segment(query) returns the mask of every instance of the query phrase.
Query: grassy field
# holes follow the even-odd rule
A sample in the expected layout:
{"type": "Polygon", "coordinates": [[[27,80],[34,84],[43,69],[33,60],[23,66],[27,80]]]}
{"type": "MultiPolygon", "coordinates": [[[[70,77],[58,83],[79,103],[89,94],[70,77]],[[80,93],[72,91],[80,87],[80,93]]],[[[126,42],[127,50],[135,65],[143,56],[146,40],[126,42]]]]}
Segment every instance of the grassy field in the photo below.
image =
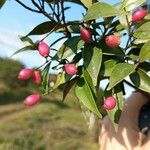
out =
{"type": "Polygon", "coordinates": [[[98,146],[96,142],[93,142],[92,138],[88,135],[88,128],[85,120],[81,114],[81,111],[77,103],[77,100],[72,101],[68,100],[73,98],[71,94],[67,99],[67,102],[65,103],[60,102],[61,95],[56,92],[51,96],[49,96],[47,100],[43,100],[43,102],[36,106],[31,108],[25,108],[22,103],[18,103],[3,105],[0,106],[0,150],[98,150],[98,146]]]}

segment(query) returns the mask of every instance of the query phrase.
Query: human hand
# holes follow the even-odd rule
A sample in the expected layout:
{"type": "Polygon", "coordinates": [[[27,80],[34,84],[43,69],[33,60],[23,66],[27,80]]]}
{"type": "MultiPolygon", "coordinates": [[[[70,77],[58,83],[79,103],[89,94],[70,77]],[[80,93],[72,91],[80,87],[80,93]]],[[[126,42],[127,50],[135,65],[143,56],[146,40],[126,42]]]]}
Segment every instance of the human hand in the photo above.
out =
{"type": "Polygon", "coordinates": [[[118,129],[117,133],[113,127],[112,123],[109,119],[108,117],[105,117],[102,122],[102,126],[99,140],[100,146],[100,150],[144,150],[148,150],[150,146],[150,136],[146,136],[140,132],[138,125],[138,118],[141,107],[148,102],[149,99],[145,96],[139,92],[135,93],[133,93],[124,103],[124,105],[121,116],[119,122],[118,129]]]}

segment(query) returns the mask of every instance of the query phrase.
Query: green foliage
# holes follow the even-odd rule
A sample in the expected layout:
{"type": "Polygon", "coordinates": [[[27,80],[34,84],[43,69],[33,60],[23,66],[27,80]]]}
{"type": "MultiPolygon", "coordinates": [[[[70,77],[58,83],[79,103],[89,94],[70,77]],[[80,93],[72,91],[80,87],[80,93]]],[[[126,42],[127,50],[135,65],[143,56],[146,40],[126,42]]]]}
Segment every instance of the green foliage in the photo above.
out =
{"type": "Polygon", "coordinates": [[[101,17],[108,17],[115,16],[119,14],[117,10],[118,9],[116,9],[112,6],[108,4],[104,3],[100,2],[102,3],[96,3],[91,6],[88,10],[86,16],[85,15],[84,20],[87,20],[85,21],[90,20],[97,19],[101,17]]]}
{"type": "MultiPolygon", "coordinates": [[[[133,0],[129,1],[127,0],[121,1],[113,6],[104,2],[99,2],[96,0],[66,0],[64,1],[46,1],[49,7],[55,8],[50,15],[46,11],[40,12],[49,19],[49,20],[38,25],[21,40],[26,43],[26,46],[33,46],[35,50],[38,43],[38,41],[33,42],[29,37],[31,35],[43,35],[47,33],[41,40],[43,40],[53,33],[64,33],[64,36],[57,39],[52,43],[48,44],[52,50],[54,45],[63,39],[65,40],[59,49],[55,50],[55,54],[50,52],[50,56],[46,57],[46,64],[42,65],[42,74],[43,82],[42,82],[44,94],[49,93],[60,87],[64,87],[64,91],[63,100],[69,92],[71,88],[75,86],[75,91],[78,98],[88,109],[96,114],[101,118],[104,114],[103,101],[107,96],[114,96],[117,101],[117,105],[114,110],[108,111],[106,112],[115,124],[118,122],[122,107],[123,97],[126,90],[123,83],[127,83],[134,88],[149,92],[150,86],[150,78],[148,74],[150,62],[149,60],[150,56],[149,52],[150,50],[150,26],[149,13],[143,20],[136,22],[132,22],[132,15],[134,11],[143,5],[147,1],[143,0],[133,0]],[[69,8],[64,7],[64,2],[71,2],[81,5],[85,11],[81,20],[76,20],[72,21],[68,20],[65,14],[69,8]],[[106,45],[105,40],[108,35],[114,35],[119,36],[121,43],[118,47],[112,48],[106,45]],[[57,62],[55,66],[51,68],[59,71],[54,87],[50,87],[48,73],[52,66],[47,64],[53,64],[53,62],[57,62]],[[92,39],[91,43],[87,43],[80,36],[80,30],[83,26],[91,29],[92,39]],[[64,66],[67,63],[75,63],[78,70],[77,74],[71,76],[66,74],[64,66]],[[100,82],[106,78],[109,82],[103,97],[99,97],[99,90],[100,82]],[[132,81],[129,81],[129,76],[132,81]]],[[[25,48],[18,51],[16,53],[31,49],[25,46],[25,48]]],[[[88,37],[88,33],[84,35],[88,37]]]]}
{"type": "Polygon", "coordinates": [[[1,8],[1,7],[5,4],[6,0],[1,0],[0,3],[0,10],[1,8]]]}
{"type": "Polygon", "coordinates": [[[76,93],[76,95],[83,104],[90,110],[94,112],[100,117],[101,117],[101,115],[96,105],[93,94],[88,84],[87,85],[87,81],[83,78],[80,78],[78,81],[75,91],[76,93]]]}

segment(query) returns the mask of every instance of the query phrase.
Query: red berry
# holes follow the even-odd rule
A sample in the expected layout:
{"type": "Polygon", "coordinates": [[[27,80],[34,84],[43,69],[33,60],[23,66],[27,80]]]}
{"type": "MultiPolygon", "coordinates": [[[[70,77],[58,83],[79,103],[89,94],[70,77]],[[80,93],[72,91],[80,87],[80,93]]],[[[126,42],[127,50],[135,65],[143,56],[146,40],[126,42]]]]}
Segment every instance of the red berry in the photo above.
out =
{"type": "Polygon", "coordinates": [[[104,101],[103,108],[107,110],[109,110],[113,109],[116,105],[116,99],[114,97],[110,96],[111,97],[107,97],[104,101]]]}
{"type": "Polygon", "coordinates": [[[120,44],[120,38],[118,36],[114,35],[110,35],[106,37],[105,41],[106,45],[112,48],[117,48],[120,44]]]}
{"type": "Polygon", "coordinates": [[[24,104],[27,106],[32,106],[38,103],[41,99],[41,95],[39,94],[34,94],[30,95],[27,97],[26,98],[24,101],[24,104]]]}
{"type": "Polygon", "coordinates": [[[75,64],[65,64],[65,68],[66,72],[70,75],[75,75],[77,72],[77,68],[75,64]]]}
{"type": "Polygon", "coordinates": [[[136,12],[132,14],[132,22],[137,22],[143,20],[144,18],[147,14],[147,10],[143,8],[136,11],[136,12]]]}
{"type": "Polygon", "coordinates": [[[19,73],[18,78],[20,80],[25,80],[29,79],[32,75],[33,70],[31,69],[25,68],[26,69],[22,69],[19,73]]]}
{"type": "Polygon", "coordinates": [[[92,33],[90,29],[86,27],[84,29],[83,27],[80,31],[80,36],[83,41],[85,41],[85,43],[91,43],[92,41],[92,33]]]}
{"type": "Polygon", "coordinates": [[[47,57],[49,55],[50,49],[49,47],[45,42],[41,41],[38,45],[38,50],[40,55],[44,57],[47,57]]]}
{"type": "Polygon", "coordinates": [[[34,70],[32,75],[32,79],[35,84],[39,85],[40,84],[42,79],[41,78],[41,72],[38,70],[34,70]]]}

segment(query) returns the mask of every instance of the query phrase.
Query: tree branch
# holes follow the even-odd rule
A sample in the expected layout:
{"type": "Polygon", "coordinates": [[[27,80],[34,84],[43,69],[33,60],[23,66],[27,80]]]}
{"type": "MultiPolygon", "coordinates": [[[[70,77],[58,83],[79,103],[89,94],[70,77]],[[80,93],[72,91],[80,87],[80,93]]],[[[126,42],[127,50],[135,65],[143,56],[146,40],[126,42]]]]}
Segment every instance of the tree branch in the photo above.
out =
{"type": "Polygon", "coordinates": [[[31,8],[27,6],[19,0],[15,0],[15,1],[26,9],[32,11],[32,12],[41,13],[39,10],[36,10],[31,8]]]}
{"type": "Polygon", "coordinates": [[[54,22],[56,22],[53,17],[52,17],[42,8],[34,1],[36,0],[31,0],[33,4],[40,12],[41,13],[45,16],[50,20],[54,22]]]}

